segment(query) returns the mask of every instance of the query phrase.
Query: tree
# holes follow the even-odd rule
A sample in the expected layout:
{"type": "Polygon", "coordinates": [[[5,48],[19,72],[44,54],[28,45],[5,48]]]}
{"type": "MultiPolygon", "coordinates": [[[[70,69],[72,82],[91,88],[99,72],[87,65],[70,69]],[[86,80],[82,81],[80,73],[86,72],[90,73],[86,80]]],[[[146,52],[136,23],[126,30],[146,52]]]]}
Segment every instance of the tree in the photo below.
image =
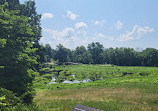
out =
{"type": "Polygon", "coordinates": [[[99,64],[104,63],[103,58],[103,49],[104,49],[103,45],[98,42],[94,43],[93,41],[91,44],[88,44],[88,50],[90,53],[92,57],[93,64],[99,64]]]}
{"type": "Polygon", "coordinates": [[[157,57],[158,53],[157,55],[157,50],[153,48],[145,48],[147,49],[143,50],[142,54],[143,58],[143,65],[148,66],[158,66],[158,61],[157,63],[158,59],[158,55],[157,57]]]}
{"type": "Polygon", "coordinates": [[[36,57],[34,57],[34,53],[37,49],[33,47],[34,39],[35,41],[33,30],[32,32],[31,26],[28,25],[28,18],[22,15],[19,15],[19,11],[8,10],[8,6],[6,2],[5,5],[0,5],[0,33],[1,31],[0,39],[1,43],[0,52],[0,66],[3,66],[3,68],[0,68],[0,86],[12,91],[17,94],[17,95],[22,97],[25,103],[31,103],[31,102],[33,98],[33,91],[32,82],[36,73],[33,69],[34,69],[34,65],[37,64],[36,57]]]}
{"type": "Polygon", "coordinates": [[[40,22],[41,15],[37,14],[36,8],[35,5],[35,1],[31,0],[28,0],[30,1],[26,1],[24,4],[20,4],[19,8],[17,9],[21,11],[20,12],[19,15],[23,15],[29,18],[28,20],[28,24],[31,28],[33,33],[34,33],[34,41],[33,39],[34,44],[38,44],[39,41],[42,36],[41,35],[41,29],[42,29],[40,25],[41,25],[40,22]]]}
{"type": "Polygon", "coordinates": [[[36,66],[36,70],[40,70],[39,69],[42,63],[46,62],[48,60],[46,60],[47,58],[44,53],[45,53],[45,48],[39,44],[39,41],[42,36],[41,35],[41,29],[42,29],[40,25],[41,25],[40,22],[41,15],[37,13],[35,5],[35,1],[31,0],[26,1],[24,4],[20,4],[18,8],[18,10],[20,10],[19,16],[20,15],[21,15],[25,16],[29,18],[28,20],[28,24],[31,28],[33,33],[34,33],[33,48],[37,48],[38,49],[34,55],[35,56],[37,57],[38,64],[36,66]]]}
{"type": "Polygon", "coordinates": [[[115,64],[116,60],[115,55],[115,50],[112,48],[108,48],[110,49],[106,49],[104,52],[105,62],[108,64],[115,64]]]}
{"type": "Polygon", "coordinates": [[[46,44],[45,46],[46,52],[45,52],[47,60],[47,62],[51,62],[51,58],[52,59],[54,55],[54,51],[49,44],[46,44]]]}
{"type": "Polygon", "coordinates": [[[8,4],[8,6],[6,6],[7,9],[12,10],[17,10],[18,9],[20,4],[19,1],[20,0],[2,0],[0,1],[0,5],[6,4],[4,3],[7,2],[8,4]]]}
{"type": "Polygon", "coordinates": [[[78,62],[86,64],[91,63],[90,57],[91,59],[90,55],[84,46],[80,46],[79,48],[78,46],[74,52],[75,54],[74,53],[75,57],[75,62],[78,62]]]}
{"type": "Polygon", "coordinates": [[[55,60],[59,60],[59,62],[69,62],[70,60],[69,50],[62,45],[60,44],[58,45],[57,46],[57,47],[55,51],[55,55],[54,58],[55,60]]]}
{"type": "Polygon", "coordinates": [[[135,57],[135,53],[134,49],[130,48],[116,48],[115,51],[115,61],[117,61],[113,64],[124,66],[130,66],[134,65],[135,60],[136,58],[135,57]]]}

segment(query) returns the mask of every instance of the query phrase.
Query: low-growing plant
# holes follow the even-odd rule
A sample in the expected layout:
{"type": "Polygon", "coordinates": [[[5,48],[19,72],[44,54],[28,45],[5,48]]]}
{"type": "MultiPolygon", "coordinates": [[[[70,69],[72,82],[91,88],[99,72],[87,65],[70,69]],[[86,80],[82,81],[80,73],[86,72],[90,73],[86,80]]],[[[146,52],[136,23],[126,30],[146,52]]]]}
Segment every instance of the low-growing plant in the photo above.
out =
{"type": "Polygon", "coordinates": [[[3,97],[0,97],[0,109],[4,109],[7,104],[5,103],[4,102],[5,98],[6,100],[5,96],[1,96],[3,97]]]}
{"type": "MultiPolygon", "coordinates": [[[[0,88],[0,111],[37,111],[41,110],[35,105],[37,104],[32,103],[34,104],[29,104],[29,105],[22,103],[24,102],[20,99],[23,97],[17,97],[16,94],[11,91],[8,90],[3,88],[0,88]]],[[[26,95],[28,95],[27,93],[26,95]]],[[[29,97],[31,97],[30,95],[29,97]]]]}

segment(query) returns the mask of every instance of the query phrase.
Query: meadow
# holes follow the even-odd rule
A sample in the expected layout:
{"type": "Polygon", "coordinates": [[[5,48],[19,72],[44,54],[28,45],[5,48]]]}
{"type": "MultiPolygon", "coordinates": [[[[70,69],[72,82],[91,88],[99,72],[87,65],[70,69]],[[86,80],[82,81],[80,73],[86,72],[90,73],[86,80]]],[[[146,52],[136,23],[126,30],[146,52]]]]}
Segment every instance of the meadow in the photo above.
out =
{"type": "Polygon", "coordinates": [[[82,65],[84,64],[76,65],[60,65],[62,66],[48,64],[41,68],[39,77],[38,75],[34,82],[34,86],[37,92],[36,97],[35,95],[34,102],[38,104],[40,110],[47,111],[71,111],[73,107],[77,104],[79,104],[107,111],[157,111],[158,107],[158,67],[148,67],[126,66],[102,65],[82,65]],[[64,81],[76,81],[74,80],[82,81],[79,83],[64,83],[64,81]],[[52,78],[56,78],[52,84],[50,84],[52,78]],[[89,80],[89,82],[83,82],[83,80],[89,80]]]}

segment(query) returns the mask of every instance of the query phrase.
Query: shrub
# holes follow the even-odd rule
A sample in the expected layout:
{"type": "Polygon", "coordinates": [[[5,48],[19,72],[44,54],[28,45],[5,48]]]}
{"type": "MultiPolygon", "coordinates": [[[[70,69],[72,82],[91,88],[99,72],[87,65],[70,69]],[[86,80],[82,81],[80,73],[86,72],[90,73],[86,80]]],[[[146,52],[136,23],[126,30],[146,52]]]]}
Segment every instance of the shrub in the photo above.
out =
{"type": "MultiPolygon", "coordinates": [[[[3,88],[0,88],[0,111],[40,111],[36,105],[34,104],[29,104],[31,105],[24,104],[22,100],[21,101],[20,97],[17,97],[16,94],[13,93],[13,92],[3,88]]],[[[27,93],[26,95],[28,95],[27,93]]]]}
{"type": "Polygon", "coordinates": [[[1,99],[0,104],[1,102],[0,109],[3,110],[7,110],[16,106],[19,104],[22,104],[22,100],[21,102],[20,98],[16,97],[14,93],[13,92],[3,88],[0,88],[0,97],[1,97],[0,101],[1,99]]]}

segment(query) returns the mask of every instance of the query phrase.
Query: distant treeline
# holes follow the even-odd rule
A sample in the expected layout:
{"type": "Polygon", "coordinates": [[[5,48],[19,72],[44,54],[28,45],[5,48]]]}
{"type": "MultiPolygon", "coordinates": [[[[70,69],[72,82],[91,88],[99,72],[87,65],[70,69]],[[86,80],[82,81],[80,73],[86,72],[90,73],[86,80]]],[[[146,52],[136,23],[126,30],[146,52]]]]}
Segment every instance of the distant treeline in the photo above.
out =
{"type": "Polygon", "coordinates": [[[123,48],[125,47],[117,48],[104,48],[103,45],[98,42],[93,42],[90,44],[88,44],[87,48],[83,46],[78,47],[74,50],[70,50],[70,49],[64,47],[63,45],[59,44],[56,49],[52,49],[49,44],[44,45],[46,46],[41,46],[41,49],[40,54],[42,50],[43,52],[44,50],[43,55],[43,62],[50,62],[52,58],[54,60],[55,60],[59,62],[74,62],[86,64],[111,64],[123,66],[158,66],[158,50],[153,48],[146,48],[146,49],[141,51],[137,51],[132,48],[123,48]]]}

